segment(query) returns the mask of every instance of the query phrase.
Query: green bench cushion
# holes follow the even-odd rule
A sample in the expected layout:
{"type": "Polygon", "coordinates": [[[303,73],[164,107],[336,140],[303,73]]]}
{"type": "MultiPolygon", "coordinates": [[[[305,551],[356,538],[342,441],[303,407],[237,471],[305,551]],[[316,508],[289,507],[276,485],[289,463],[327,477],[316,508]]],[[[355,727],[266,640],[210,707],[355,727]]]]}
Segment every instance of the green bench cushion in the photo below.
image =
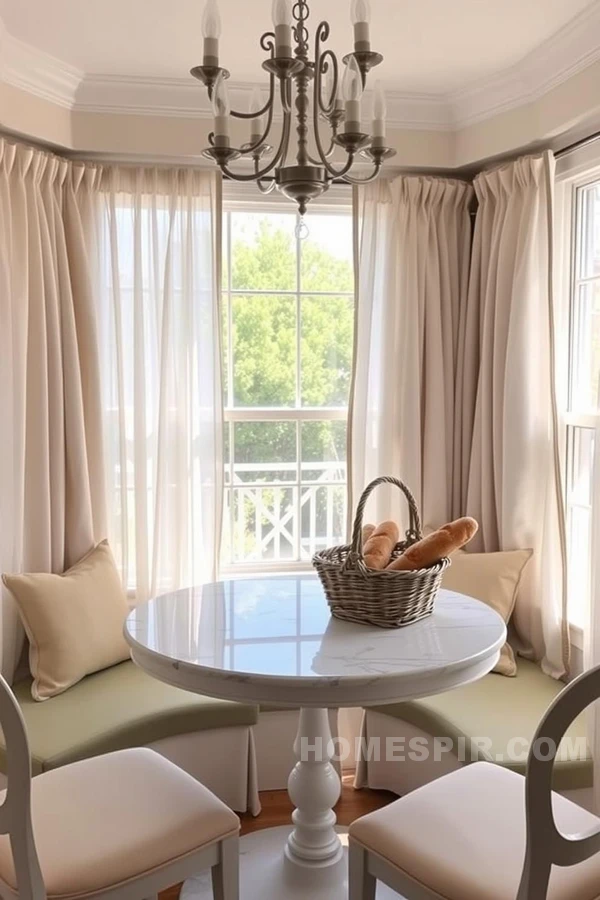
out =
{"type": "MultiPolygon", "coordinates": [[[[508,759],[511,739],[522,738],[531,744],[538,726],[547,708],[565,685],[544,674],[536,664],[519,658],[517,676],[513,679],[491,674],[474,683],[431,698],[377,707],[373,710],[407,722],[433,737],[452,739],[456,748],[459,737],[467,741],[467,758],[471,761],[470,738],[489,738],[493,744],[489,753],[474,747],[473,758],[497,763],[525,775],[526,761],[523,746],[515,747],[518,759],[508,759]]],[[[583,713],[571,725],[557,754],[554,773],[554,788],[560,791],[591,787],[593,780],[593,761],[587,746],[586,718],[583,713]],[[580,747],[578,754],[568,752],[580,747]]]]}
{"type": "MultiPolygon", "coordinates": [[[[255,725],[259,712],[255,706],[215,699],[187,692],[155,680],[129,660],[120,664],[87,677],[62,694],[42,702],[33,701],[31,694],[31,679],[18,683],[13,689],[25,719],[32,757],[33,773],[37,774],[85,758],[120,749],[146,745],[167,737],[216,728],[255,725]]],[[[0,771],[6,771],[5,741],[0,735],[0,771]]]]}

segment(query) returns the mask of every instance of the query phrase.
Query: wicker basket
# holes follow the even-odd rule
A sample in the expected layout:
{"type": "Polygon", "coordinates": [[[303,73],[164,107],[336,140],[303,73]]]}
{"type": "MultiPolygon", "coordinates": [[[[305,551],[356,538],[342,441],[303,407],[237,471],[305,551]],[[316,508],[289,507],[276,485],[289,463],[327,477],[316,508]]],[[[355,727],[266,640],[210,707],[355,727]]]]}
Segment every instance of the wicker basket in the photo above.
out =
{"type": "Polygon", "coordinates": [[[382,476],[370,483],[361,496],[356,512],[351,546],[337,546],[315,554],[312,560],[321,580],[333,616],[352,622],[373,624],[385,628],[399,628],[416,622],[432,614],[444,570],[450,565],[450,560],[445,558],[425,569],[414,571],[372,570],[366,566],[362,553],[362,530],[364,509],[369,496],[376,487],[383,484],[393,484],[402,490],[408,501],[410,516],[409,527],[404,541],[397,544],[392,554],[392,560],[422,537],[419,513],[413,495],[404,483],[397,478],[382,476]]]}

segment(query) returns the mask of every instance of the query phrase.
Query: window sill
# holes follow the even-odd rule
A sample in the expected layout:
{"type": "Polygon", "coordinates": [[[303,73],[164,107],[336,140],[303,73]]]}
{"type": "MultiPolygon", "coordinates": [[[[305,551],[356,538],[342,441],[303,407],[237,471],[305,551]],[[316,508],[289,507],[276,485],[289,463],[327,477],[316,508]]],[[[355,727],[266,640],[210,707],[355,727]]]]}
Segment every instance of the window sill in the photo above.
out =
{"type": "Polygon", "coordinates": [[[219,574],[219,579],[243,579],[255,577],[268,577],[289,576],[316,573],[312,564],[309,560],[308,562],[292,562],[282,565],[258,564],[250,565],[252,564],[226,565],[221,567],[219,574]]]}
{"type": "Polygon", "coordinates": [[[572,646],[582,651],[584,650],[584,632],[582,627],[572,622],[569,624],[570,634],[570,638],[572,646]]]}

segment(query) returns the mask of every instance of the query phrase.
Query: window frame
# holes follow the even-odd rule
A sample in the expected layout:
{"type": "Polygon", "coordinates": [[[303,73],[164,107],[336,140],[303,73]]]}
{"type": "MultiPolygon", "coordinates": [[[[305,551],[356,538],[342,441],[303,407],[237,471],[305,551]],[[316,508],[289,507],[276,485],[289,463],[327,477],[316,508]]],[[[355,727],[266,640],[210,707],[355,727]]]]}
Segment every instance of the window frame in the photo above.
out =
{"type": "MultiPolygon", "coordinates": [[[[303,291],[300,274],[300,254],[297,255],[296,289],[292,291],[278,290],[233,290],[231,286],[231,254],[228,254],[227,286],[221,285],[220,298],[228,297],[228,309],[227,346],[224,350],[224,361],[232,358],[232,307],[231,298],[234,294],[289,296],[296,299],[297,332],[296,359],[296,392],[295,405],[287,407],[234,407],[233,402],[233,378],[229,378],[226,402],[224,406],[224,428],[229,430],[230,459],[224,461],[224,472],[229,468],[229,479],[224,479],[224,529],[228,512],[227,495],[233,499],[234,479],[233,429],[237,422],[291,422],[297,425],[297,445],[296,476],[294,481],[277,483],[277,488],[297,490],[298,517],[295,539],[296,556],[300,558],[302,537],[301,516],[301,491],[308,486],[302,479],[302,422],[349,422],[350,405],[335,407],[302,407],[301,387],[301,301],[303,296],[335,296],[352,298],[356,314],[356,292],[303,291]]],[[[223,220],[231,228],[231,218],[228,213],[243,212],[267,214],[289,213],[291,201],[276,192],[265,197],[258,193],[255,185],[225,182],[223,193],[223,220]]],[[[224,561],[221,549],[219,564],[219,576],[226,577],[311,572],[312,567],[311,559],[296,559],[272,561],[224,561]]],[[[321,215],[353,214],[353,197],[351,187],[346,185],[331,186],[326,197],[315,206],[315,212],[321,215]]],[[[348,499],[348,458],[346,459],[346,479],[327,483],[331,487],[344,489],[348,499]]],[[[229,510],[230,544],[233,548],[233,514],[229,510]]],[[[344,519],[344,540],[347,540],[347,515],[344,519]]],[[[231,248],[231,231],[226,241],[231,248]]]]}
{"type": "MultiPolygon", "coordinates": [[[[581,189],[600,182],[600,144],[595,142],[563,157],[557,161],[555,194],[555,281],[556,295],[555,302],[557,345],[556,349],[557,369],[557,389],[560,414],[560,447],[564,487],[564,500],[566,523],[569,530],[571,505],[569,496],[570,470],[576,429],[596,429],[600,424],[600,412],[580,411],[571,408],[576,369],[573,358],[574,348],[574,330],[576,326],[576,302],[579,285],[577,256],[581,239],[581,221],[579,217],[578,198],[581,189]]],[[[572,644],[579,650],[584,650],[585,634],[582,625],[572,619],[569,611],[569,624],[572,644]]]]}

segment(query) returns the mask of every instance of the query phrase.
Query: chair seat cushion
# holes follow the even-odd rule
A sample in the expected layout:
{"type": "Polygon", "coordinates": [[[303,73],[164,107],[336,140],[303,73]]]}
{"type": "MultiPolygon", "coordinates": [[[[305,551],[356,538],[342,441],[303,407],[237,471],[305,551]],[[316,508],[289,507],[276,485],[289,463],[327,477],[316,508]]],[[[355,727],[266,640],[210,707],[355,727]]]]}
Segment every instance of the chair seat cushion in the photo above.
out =
{"type": "MultiPolygon", "coordinates": [[[[525,820],[525,779],[511,771],[485,763],[478,763],[459,770],[418,789],[383,809],[355,821],[349,830],[351,838],[445,900],[515,900],[524,862],[526,833],[525,820]]],[[[554,867],[547,900],[596,900],[600,895],[600,854],[583,863],[570,868],[554,867]]],[[[582,833],[600,827],[600,819],[555,793],[553,800],[556,823],[564,834],[582,833]]]]}
{"type": "MultiPolygon", "coordinates": [[[[32,783],[32,817],[35,841],[47,894],[74,897],[110,888],[166,865],[222,838],[237,833],[240,821],[230,809],[192,777],[153,751],[146,749],[132,749],[87,760],[35,777],[32,783]]],[[[16,878],[9,838],[3,834],[0,838],[0,878],[15,890],[16,878]]]]}
{"type": "MultiPolygon", "coordinates": [[[[130,660],[89,676],[65,692],[42,703],[32,700],[30,680],[21,682],[13,688],[25,720],[30,744],[34,775],[78,760],[116,750],[147,745],[167,737],[210,729],[254,725],[259,715],[256,707],[190,693],[163,683],[148,675],[130,660]]],[[[6,771],[4,738],[0,736],[0,770],[6,771]]]]}
{"type": "MultiPolygon", "coordinates": [[[[540,721],[549,706],[565,686],[544,673],[535,663],[520,658],[517,677],[510,679],[491,674],[476,682],[440,695],[420,700],[377,707],[376,711],[407,722],[424,732],[438,738],[451,738],[455,748],[460,746],[458,739],[467,740],[468,760],[494,762],[521,774],[525,774],[528,750],[540,721]],[[474,738],[491,740],[491,748],[468,744],[474,738]]],[[[559,749],[554,770],[554,788],[560,791],[591,787],[593,780],[593,761],[588,748],[585,715],[581,715],[570,726],[559,749]]]]}

